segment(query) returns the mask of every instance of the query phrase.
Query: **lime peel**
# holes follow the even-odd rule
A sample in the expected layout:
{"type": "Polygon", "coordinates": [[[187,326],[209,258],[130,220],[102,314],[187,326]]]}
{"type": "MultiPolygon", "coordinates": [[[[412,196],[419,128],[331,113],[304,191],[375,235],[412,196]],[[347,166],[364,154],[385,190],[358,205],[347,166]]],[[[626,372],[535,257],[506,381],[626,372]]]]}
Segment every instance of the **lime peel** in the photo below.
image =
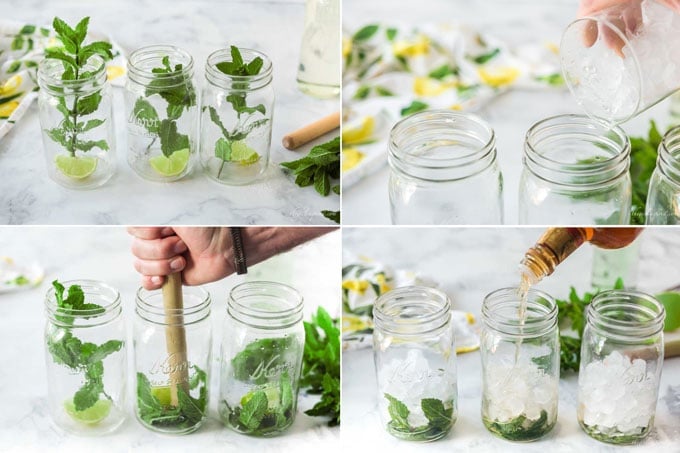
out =
{"type": "Polygon", "coordinates": [[[185,148],[174,152],[168,157],[164,155],[160,155],[149,158],[149,164],[156,172],[162,176],[170,177],[180,175],[186,168],[189,162],[190,150],[185,148]]]}

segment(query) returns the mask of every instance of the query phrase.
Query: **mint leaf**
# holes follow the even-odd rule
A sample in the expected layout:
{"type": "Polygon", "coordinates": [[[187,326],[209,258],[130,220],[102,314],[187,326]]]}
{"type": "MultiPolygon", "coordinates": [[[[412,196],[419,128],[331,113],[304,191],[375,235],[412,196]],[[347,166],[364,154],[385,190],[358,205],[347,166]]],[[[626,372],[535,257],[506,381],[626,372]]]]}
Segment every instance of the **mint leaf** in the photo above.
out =
{"type": "Polygon", "coordinates": [[[324,217],[338,224],[340,224],[340,211],[322,210],[321,212],[324,217]]]}
{"type": "Polygon", "coordinates": [[[255,392],[250,399],[242,408],[240,413],[239,420],[245,427],[251,430],[254,430],[258,428],[266,411],[268,403],[266,395],[263,391],[255,392]]]}
{"type": "Polygon", "coordinates": [[[189,148],[189,139],[187,135],[181,134],[178,132],[176,122],[168,119],[161,120],[159,131],[159,136],[161,143],[161,150],[166,157],[168,157],[176,151],[189,148]]]}
{"type": "Polygon", "coordinates": [[[231,155],[232,151],[230,142],[223,138],[219,138],[215,145],[215,157],[216,157],[224,161],[231,161],[231,155]]]}
{"type": "Polygon", "coordinates": [[[105,122],[105,120],[98,119],[95,119],[87,121],[87,123],[82,122],[77,124],[76,130],[79,132],[85,132],[95,128],[99,126],[105,122]]]}
{"type": "Polygon", "coordinates": [[[76,411],[82,411],[94,405],[99,399],[99,395],[103,389],[102,385],[99,383],[89,381],[79,389],[75,394],[73,400],[76,411]]]}
{"type": "Polygon", "coordinates": [[[137,124],[142,124],[147,131],[153,134],[158,134],[160,127],[160,122],[158,114],[152,105],[144,97],[139,97],[136,101],[133,110],[133,115],[137,124]]]}
{"type": "Polygon", "coordinates": [[[403,403],[391,395],[385,392],[384,396],[389,402],[388,408],[388,412],[391,418],[391,422],[395,424],[397,428],[406,429],[410,429],[408,418],[410,412],[407,406],[403,403]]]}
{"type": "Polygon", "coordinates": [[[97,109],[100,103],[102,98],[101,93],[97,91],[88,96],[82,97],[77,101],[77,111],[79,115],[88,115],[94,113],[97,109]]]}
{"type": "Polygon", "coordinates": [[[421,400],[421,407],[425,416],[431,426],[444,430],[451,426],[453,421],[452,419],[453,407],[446,408],[441,400],[432,398],[426,398],[421,400]]]}
{"type": "Polygon", "coordinates": [[[280,410],[284,412],[292,408],[293,400],[293,393],[291,379],[287,371],[285,371],[280,377],[280,410]]]}

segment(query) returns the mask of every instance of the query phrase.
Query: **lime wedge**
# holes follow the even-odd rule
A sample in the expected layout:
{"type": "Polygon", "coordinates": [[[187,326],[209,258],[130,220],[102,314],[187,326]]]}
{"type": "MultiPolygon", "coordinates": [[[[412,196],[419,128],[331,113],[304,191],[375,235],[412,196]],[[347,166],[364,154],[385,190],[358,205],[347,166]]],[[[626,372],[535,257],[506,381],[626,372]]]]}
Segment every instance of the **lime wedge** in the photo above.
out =
{"type": "Polygon", "coordinates": [[[190,152],[189,148],[185,148],[174,152],[168,157],[161,155],[150,158],[149,163],[156,172],[163,176],[176,176],[182,173],[187,166],[189,160],[190,152]]]}
{"type": "Polygon", "coordinates": [[[262,391],[264,392],[267,398],[268,404],[268,409],[273,409],[279,406],[280,393],[278,386],[267,386],[263,388],[257,388],[248,393],[241,398],[241,406],[243,406],[252,398],[255,393],[262,391]]]}
{"type": "Polygon", "coordinates": [[[66,176],[73,179],[84,179],[91,175],[95,172],[97,165],[97,158],[87,157],[74,157],[67,155],[57,155],[55,160],[56,167],[66,176]]]}
{"type": "Polygon", "coordinates": [[[243,141],[234,141],[231,146],[232,151],[231,156],[231,160],[239,163],[242,165],[250,165],[258,161],[260,156],[254,149],[250,147],[243,141]]]}
{"type": "Polygon", "coordinates": [[[104,399],[100,399],[92,406],[82,411],[77,411],[73,402],[70,400],[64,402],[64,407],[67,413],[75,420],[88,425],[94,425],[102,421],[109,415],[111,407],[111,401],[104,399]]]}
{"type": "Polygon", "coordinates": [[[171,391],[170,386],[157,386],[155,387],[151,387],[151,393],[159,402],[163,406],[172,406],[171,397],[171,391]]]}

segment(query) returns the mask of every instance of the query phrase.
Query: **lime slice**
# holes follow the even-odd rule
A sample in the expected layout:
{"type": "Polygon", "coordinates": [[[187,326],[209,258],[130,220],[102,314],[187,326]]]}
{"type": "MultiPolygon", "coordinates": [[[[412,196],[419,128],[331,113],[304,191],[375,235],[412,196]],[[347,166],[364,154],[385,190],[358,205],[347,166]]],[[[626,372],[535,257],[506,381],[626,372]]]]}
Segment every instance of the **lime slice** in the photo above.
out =
{"type": "Polygon", "coordinates": [[[170,386],[157,386],[155,387],[151,387],[151,393],[159,402],[163,406],[172,406],[171,397],[171,391],[170,386]]]}
{"type": "Polygon", "coordinates": [[[150,158],[149,163],[154,170],[161,175],[169,177],[181,174],[187,166],[189,160],[190,152],[189,148],[185,148],[174,152],[168,157],[161,155],[150,158]]]}
{"type": "Polygon", "coordinates": [[[56,167],[66,176],[73,179],[84,179],[91,175],[95,172],[97,165],[97,158],[87,157],[74,157],[67,155],[58,155],[55,159],[56,167]]]}
{"type": "Polygon", "coordinates": [[[64,401],[64,407],[67,413],[75,420],[88,425],[93,425],[97,424],[106,418],[110,412],[112,402],[106,399],[102,399],[97,401],[94,405],[82,411],[77,411],[72,400],[64,401]]]}
{"type": "Polygon", "coordinates": [[[243,406],[252,398],[255,393],[262,391],[264,392],[267,398],[268,404],[268,408],[271,409],[277,408],[279,406],[280,394],[278,386],[267,386],[263,388],[257,388],[248,393],[241,398],[241,406],[243,406]]]}
{"type": "Polygon", "coordinates": [[[231,161],[238,162],[242,165],[250,165],[258,161],[260,156],[254,149],[250,147],[243,141],[234,141],[231,146],[232,151],[231,156],[231,161]]]}

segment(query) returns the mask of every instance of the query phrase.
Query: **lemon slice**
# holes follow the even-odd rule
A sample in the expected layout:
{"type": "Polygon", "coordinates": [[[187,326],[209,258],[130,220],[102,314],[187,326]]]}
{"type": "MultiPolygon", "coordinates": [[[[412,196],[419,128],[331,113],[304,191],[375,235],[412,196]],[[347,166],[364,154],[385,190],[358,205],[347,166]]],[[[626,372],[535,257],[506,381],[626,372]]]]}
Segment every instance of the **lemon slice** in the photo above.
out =
{"type": "Polygon", "coordinates": [[[238,162],[242,165],[250,165],[258,161],[260,156],[254,149],[250,147],[243,141],[234,141],[231,146],[232,151],[231,156],[231,161],[238,162]]]}
{"type": "Polygon", "coordinates": [[[257,388],[248,393],[242,397],[240,402],[242,407],[252,398],[254,394],[260,391],[264,392],[267,398],[268,404],[268,409],[274,409],[279,406],[280,396],[280,392],[278,386],[267,386],[263,388],[257,388]]]}
{"type": "Polygon", "coordinates": [[[73,179],[85,179],[95,172],[97,165],[97,158],[87,157],[74,157],[67,155],[58,155],[55,159],[56,167],[66,176],[73,179]]]}
{"type": "Polygon", "coordinates": [[[151,387],[151,393],[159,402],[163,406],[172,406],[171,397],[171,391],[170,386],[157,386],[155,387],[151,387]]]}
{"type": "Polygon", "coordinates": [[[342,140],[343,146],[364,143],[371,140],[375,129],[375,119],[371,116],[367,116],[362,119],[361,124],[343,128],[342,133],[342,140]]]}
{"type": "Polygon", "coordinates": [[[174,152],[168,157],[161,155],[150,158],[149,163],[154,170],[161,175],[168,177],[180,175],[186,168],[189,160],[190,152],[189,148],[185,148],[174,152]]]}
{"type": "Polygon", "coordinates": [[[75,420],[88,425],[93,425],[97,424],[103,420],[109,415],[111,408],[111,401],[106,399],[102,399],[97,401],[94,405],[82,411],[77,411],[72,400],[64,401],[64,407],[67,413],[75,420]]]}

